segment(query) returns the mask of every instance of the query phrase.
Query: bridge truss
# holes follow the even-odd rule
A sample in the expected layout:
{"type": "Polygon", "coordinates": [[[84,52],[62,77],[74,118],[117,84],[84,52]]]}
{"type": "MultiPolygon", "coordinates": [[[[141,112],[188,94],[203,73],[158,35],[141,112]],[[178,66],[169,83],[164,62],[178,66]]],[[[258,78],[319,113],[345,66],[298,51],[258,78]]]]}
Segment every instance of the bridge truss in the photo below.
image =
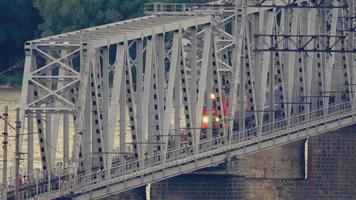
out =
{"type": "Polygon", "coordinates": [[[355,18],[356,6],[353,0],[277,1],[240,2],[235,5],[207,4],[164,4],[158,3],[144,5],[147,16],[26,42],[25,48],[26,56],[21,102],[22,143],[27,143],[26,173],[28,184],[20,192],[22,198],[57,198],[62,196],[82,198],[101,198],[152,182],[220,163],[232,156],[241,156],[269,147],[286,143],[355,123],[356,51],[355,18]],[[41,171],[34,170],[35,156],[40,157],[41,171]],[[35,154],[34,138],[38,139],[39,155],[35,154]],[[63,152],[56,150],[62,145],[63,152]],[[64,138],[60,145],[59,136],[64,138]]]}

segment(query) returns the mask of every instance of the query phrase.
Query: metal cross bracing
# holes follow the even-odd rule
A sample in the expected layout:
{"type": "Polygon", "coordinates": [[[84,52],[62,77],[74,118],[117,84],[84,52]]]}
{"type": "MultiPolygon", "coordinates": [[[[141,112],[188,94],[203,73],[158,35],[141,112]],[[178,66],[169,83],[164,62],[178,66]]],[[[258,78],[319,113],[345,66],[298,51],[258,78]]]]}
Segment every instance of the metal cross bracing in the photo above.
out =
{"type": "Polygon", "coordinates": [[[286,9],[295,8],[293,9],[300,8],[305,8],[322,9],[343,8],[345,9],[348,8],[348,2],[344,0],[337,1],[327,0],[304,1],[295,0],[253,0],[251,1],[247,1],[247,5],[251,7],[255,7],[262,8],[260,7],[271,8],[288,8],[286,9]]]}
{"type": "MultiPolygon", "coordinates": [[[[44,199],[67,197],[90,199],[102,198],[156,181],[217,164],[234,156],[242,156],[268,148],[329,131],[355,123],[355,79],[355,33],[348,31],[353,22],[349,20],[355,13],[354,1],[339,1],[291,1],[287,7],[284,1],[263,1],[262,3],[274,2],[269,6],[239,2],[235,5],[200,5],[180,4],[166,5],[159,3],[146,5],[146,11],[152,15],[26,42],[26,58],[21,103],[22,133],[37,133],[41,160],[41,171],[34,173],[34,134],[25,134],[21,142],[27,139],[28,155],[26,160],[28,183],[20,189],[21,199],[33,197],[44,199]],[[58,138],[63,135],[63,155],[58,155],[58,138]]],[[[9,197],[14,193],[10,190],[9,197]]]]}

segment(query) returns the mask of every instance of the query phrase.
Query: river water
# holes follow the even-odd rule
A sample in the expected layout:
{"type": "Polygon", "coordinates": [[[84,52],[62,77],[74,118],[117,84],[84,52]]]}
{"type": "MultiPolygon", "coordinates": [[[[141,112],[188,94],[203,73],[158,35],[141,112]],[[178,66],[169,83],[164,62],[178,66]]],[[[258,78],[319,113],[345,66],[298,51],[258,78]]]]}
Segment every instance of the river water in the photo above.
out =
{"type": "MultiPolygon", "coordinates": [[[[9,115],[8,118],[10,123],[15,127],[16,114],[15,110],[19,105],[21,94],[21,88],[11,88],[7,89],[1,88],[0,91],[0,110],[1,116],[4,112],[5,106],[8,106],[9,115]]],[[[13,174],[13,169],[15,146],[15,131],[9,127],[8,148],[8,176],[13,174]]],[[[37,134],[34,134],[34,168],[40,168],[40,151],[38,143],[38,139],[37,134]]],[[[63,147],[62,143],[63,137],[61,134],[61,127],[59,127],[58,133],[58,138],[56,150],[56,160],[60,160],[62,157],[63,147]]],[[[0,150],[0,179],[3,175],[2,173],[3,165],[3,150],[2,145],[3,138],[2,134],[0,136],[1,147],[0,150]]],[[[22,148],[22,152],[26,153],[27,145],[27,139],[25,136],[23,144],[21,147],[22,148]]],[[[21,169],[26,169],[26,154],[23,154],[23,160],[21,164],[21,169]]],[[[0,119],[0,132],[3,133],[4,121],[0,119]]],[[[150,184],[146,189],[146,199],[150,200],[149,199],[149,191],[150,184]]],[[[70,130],[73,130],[73,124],[74,123],[70,122],[71,126],[70,125],[70,130]]],[[[128,137],[127,140],[131,140],[131,137],[128,137]]],[[[118,146],[117,142],[115,142],[115,146],[118,146]]],[[[72,142],[70,139],[70,146],[72,142]]],[[[1,187],[1,180],[0,182],[0,189],[1,187]]],[[[70,138],[72,133],[70,132],[70,138]]],[[[26,131],[23,132],[26,134],[26,131]]]]}
{"type": "MultiPolygon", "coordinates": [[[[21,88],[14,88],[6,89],[0,88],[0,113],[3,114],[4,112],[5,106],[8,106],[8,119],[10,124],[15,127],[16,114],[15,109],[19,107],[19,103],[21,95],[21,88]]],[[[9,135],[8,140],[8,176],[12,174],[15,148],[15,131],[9,125],[8,130],[9,135]]],[[[22,171],[26,169],[27,159],[27,136],[28,132],[25,122],[23,141],[21,145],[21,153],[22,158],[21,165],[21,169],[22,171]]],[[[32,133],[34,137],[34,168],[40,168],[40,150],[38,140],[39,142],[36,132],[36,126],[34,126],[34,133],[32,133]]],[[[59,127],[58,130],[57,144],[59,144],[55,147],[56,155],[56,160],[61,160],[63,155],[63,144],[62,127],[59,127]]],[[[3,165],[3,148],[0,148],[0,177],[4,176],[2,173],[3,165]]],[[[3,133],[4,121],[0,119],[0,132],[3,133]]],[[[0,136],[1,145],[2,147],[3,136],[2,134],[0,136]]],[[[73,130],[73,125],[70,121],[70,129],[73,130]]],[[[70,138],[73,133],[73,131],[70,131],[70,138]]],[[[70,140],[70,148],[72,141],[70,140]]]]}
{"type": "MultiPolygon", "coordinates": [[[[8,119],[10,124],[15,127],[16,114],[15,109],[19,107],[19,103],[21,95],[21,88],[0,88],[0,115],[4,114],[5,106],[8,106],[8,119]]],[[[9,137],[8,138],[8,175],[12,174],[11,172],[13,168],[12,165],[13,165],[15,148],[15,130],[8,126],[9,137]]],[[[62,126],[60,125],[58,129],[57,145],[51,148],[55,148],[56,156],[56,161],[62,160],[63,154],[63,139],[62,126]]],[[[40,156],[40,150],[38,140],[39,142],[36,132],[36,125],[34,125],[34,134],[33,132],[34,140],[34,168],[40,168],[41,163],[40,156]]],[[[23,160],[21,162],[21,167],[23,170],[26,169],[27,154],[27,135],[26,124],[25,122],[24,133],[24,138],[23,142],[21,146],[21,151],[23,160]]],[[[4,121],[0,119],[0,177],[4,176],[2,175],[3,164],[3,150],[2,146],[3,138],[2,132],[3,134],[4,121]]],[[[72,138],[74,128],[72,119],[73,118],[69,117],[69,139],[72,138]]],[[[119,145],[118,140],[115,140],[114,145],[115,150],[119,145]]],[[[63,124],[62,123],[62,117],[59,115],[58,120],[59,124],[63,124]]],[[[131,137],[128,133],[127,139],[126,137],[127,142],[131,141],[131,137]]],[[[128,123],[125,130],[130,132],[130,127],[128,123]]],[[[69,152],[71,152],[72,140],[70,139],[69,144],[70,149],[69,152]]],[[[117,125],[117,133],[119,133],[119,129],[117,125]]],[[[125,116],[128,118],[128,111],[125,116]]],[[[0,183],[1,186],[1,180],[0,183]]]]}
{"type": "MultiPolygon", "coordinates": [[[[14,127],[15,123],[16,115],[15,110],[18,106],[21,94],[21,90],[20,88],[16,88],[6,89],[1,88],[0,91],[0,110],[1,116],[4,112],[4,110],[6,105],[8,106],[9,114],[8,119],[9,117],[9,121],[14,127]]],[[[13,136],[15,135],[15,131],[9,127],[9,136],[8,141],[9,139],[8,148],[8,160],[11,162],[8,162],[8,166],[9,170],[10,170],[13,163],[12,162],[14,159],[14,153],[15,139],[13,136]]],[[[0,174],[1,178],[3,176],[2,172],[3,166],[3,146],[2,141],[3,143],[3,138],[2,134],[0,136],[1,137],[0,142],[1,140],[0,157],[0,170],[1,170],[0,174]]],[[[0,133],[2,133],[3,133],[3,129],[4,121],[0,119],[0,133]]]]}

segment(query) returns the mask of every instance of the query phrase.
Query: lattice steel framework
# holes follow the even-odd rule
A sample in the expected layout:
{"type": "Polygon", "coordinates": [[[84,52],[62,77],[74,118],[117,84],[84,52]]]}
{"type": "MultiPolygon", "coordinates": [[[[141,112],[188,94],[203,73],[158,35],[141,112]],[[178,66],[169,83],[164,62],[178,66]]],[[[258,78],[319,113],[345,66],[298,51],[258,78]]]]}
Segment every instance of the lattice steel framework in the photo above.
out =
{"type": "MultiPolygon", "coordinates": [[[[113,165],[131,162],[130,168],[140,171],[158,162],[164,165],[171,155],[172,150],[186,148],[185,155],[195,155],[207,146],[204,141],[222,138],[209,145],[228,145],[243,132],[245,137],[260,137],[265,135],[265,124],[280,122],[287,129],[298,121],[308,120],[312,111],[324,116],[334,112],[329,107],[355,101],[356,82],[355,57],[355,4],[353,0],[277,1],[240,2],[236,5],[147,4],[144,11],[153,15],[82,30],[27,42],[24,78],[21,100],[22,131],[26,134],[28,150],[27,164],[28,180],[32,184],[36,181],[57,181],[58,174],[69,177],[96,173],[95,178],[110,180],[115,172],[111,170],[113,165]],[[33,175],[34,149],[33,132],[38,134],[42,170],[39,175],[33,175]],[[63,132],[63,159],[56,158],[59,132],[63,132]],[[74,134],[70,134],[70,127],[74,127],[74,134]],[[68,141],[74,141],[71,149],[68,141]]],[[[54,189],[50,187],[45,192],[54,189]]]]}

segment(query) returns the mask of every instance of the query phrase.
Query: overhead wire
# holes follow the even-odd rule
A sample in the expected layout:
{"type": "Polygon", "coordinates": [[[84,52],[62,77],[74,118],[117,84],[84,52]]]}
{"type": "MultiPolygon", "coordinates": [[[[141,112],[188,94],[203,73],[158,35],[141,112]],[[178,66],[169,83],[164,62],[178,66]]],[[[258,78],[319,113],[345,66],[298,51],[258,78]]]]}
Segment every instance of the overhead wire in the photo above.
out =
{"type": "MultiPolygon", "coordinates": [[[[63,153],[57,149],[50,144],[48,143],[46,139],[42,140],[44,141],[46,145],[58,153],[63,153]]],[[[32,135],[39,133],[37,132],[30,132],[32,133],[27,132],[29,133],[18,134],[18,136],[27,135],[34,134],[32,135]]],[[[16,128],[15,127],[11,125],[12,124],[8,122],[9,127],[14,130],[16,130],[16,128]]],[[[14,135],[10,135],[7,137],[12,138],[18,137],[16,135],[16,134],[14,135]]],[[[4,118],[1,114],[0,117],[0,119],[4,120],[4,118]]],[[[8,145],[11,147],[12,147],[13,146],[9,143],[8,145]]],[[[9,133],[12,133],[10,130],[9,133]]],[[[10,147],[10,149],[11,151],[12,149],[10,147]]]]}

